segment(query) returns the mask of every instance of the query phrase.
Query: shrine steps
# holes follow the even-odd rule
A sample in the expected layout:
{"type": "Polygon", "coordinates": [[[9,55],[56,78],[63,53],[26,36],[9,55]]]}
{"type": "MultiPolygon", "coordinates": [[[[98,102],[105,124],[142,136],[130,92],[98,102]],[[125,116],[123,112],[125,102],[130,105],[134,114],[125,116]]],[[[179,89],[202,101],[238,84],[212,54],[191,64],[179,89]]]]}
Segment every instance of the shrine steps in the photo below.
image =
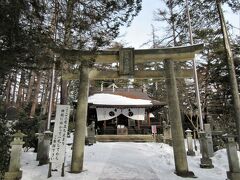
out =
{"type": "Polygon", "coordinates": [[[154,139],[152,135],[151,134],[149,135],[96,135],[96,141],[101,142],[154,142],[154,139]]]}

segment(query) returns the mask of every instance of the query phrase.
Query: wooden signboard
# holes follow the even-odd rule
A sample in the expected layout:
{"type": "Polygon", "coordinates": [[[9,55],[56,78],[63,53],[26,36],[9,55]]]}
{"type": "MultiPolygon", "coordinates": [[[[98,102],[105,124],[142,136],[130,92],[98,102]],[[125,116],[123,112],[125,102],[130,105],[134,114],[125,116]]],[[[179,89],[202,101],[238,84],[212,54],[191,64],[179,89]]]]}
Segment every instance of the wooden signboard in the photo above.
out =
{"type": "Polygon", "coordinates": [[[54,129],[52,143],[50,154],[50,161],[55,169],[56,169],[60,170],[64,162],[65,156],[65,150],[67,135],[69,119],[70,111],[70,105],[57,105],[56,115],[54,129]]]}
{"type": "Polygon", "coordinates": [[[119,54],[119,75],[122,76],[126,75],[129,76],[134,75],[134,49],[132,48],[123,48],[125,49],[120,49],[119,54]]]}

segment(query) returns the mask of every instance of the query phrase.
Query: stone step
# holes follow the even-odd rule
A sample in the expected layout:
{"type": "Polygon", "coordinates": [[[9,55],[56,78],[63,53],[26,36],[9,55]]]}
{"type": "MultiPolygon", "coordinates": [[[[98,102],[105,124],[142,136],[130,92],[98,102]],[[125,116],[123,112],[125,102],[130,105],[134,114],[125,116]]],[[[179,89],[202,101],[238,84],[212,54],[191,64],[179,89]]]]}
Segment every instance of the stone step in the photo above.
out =
{"type": "Polygon", "coordinates": [[[152,135],[96,135],[96,141],[101,142],[154,142],[154,139],[152,135]]]}

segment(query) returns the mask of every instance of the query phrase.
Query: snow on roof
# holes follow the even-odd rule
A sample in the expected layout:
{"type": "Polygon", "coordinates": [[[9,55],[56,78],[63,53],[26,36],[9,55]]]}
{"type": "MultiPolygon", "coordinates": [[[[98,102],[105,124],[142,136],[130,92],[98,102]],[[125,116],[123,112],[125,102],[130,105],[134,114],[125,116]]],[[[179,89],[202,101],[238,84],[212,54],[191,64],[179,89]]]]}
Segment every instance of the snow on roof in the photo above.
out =
{"type": "Polygon", "coordinates": [[[88,103],[91,103],[97,105],[152,105],[151,100],[137,99],[135,99],[118,95],[110,94],[100,93],[98,93],[88,97],[88,103]]]}
{"type": "Polygon", "coordinates": [[[155,117],[153,113],[150,113],[149,116],[150,118],[154,118],[155,117]]]}

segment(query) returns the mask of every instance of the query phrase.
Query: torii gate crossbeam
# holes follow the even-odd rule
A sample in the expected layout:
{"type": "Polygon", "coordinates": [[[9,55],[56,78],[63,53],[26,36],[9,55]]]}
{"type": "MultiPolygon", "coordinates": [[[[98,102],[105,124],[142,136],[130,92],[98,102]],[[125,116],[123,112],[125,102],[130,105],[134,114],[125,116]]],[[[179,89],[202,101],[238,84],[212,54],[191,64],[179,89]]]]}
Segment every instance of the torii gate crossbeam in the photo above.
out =
{"type": "MultiPolygon", "coordinates": [[[[198,45],[189,46],[171,47],[167,48],[151,49],[138,49],[134,50],[133,48],[123,48],[123,50],[126,49],[130,49],[134,51],[134,58],[135,64],[150,62],[157,62],[162,61],[166,59],[170,59],[176,61],[184,61],[191,60],[194,58],[195,54],[199,53],[203,48],[203,44],[196,44],[198,45]]],[[[114,63],[119,62],[119,55],[121,51],[121,49],[117,50],[112,49],[95,51],[95,52],[84,50],[77,50],[59,49],[55,49],[54,52],[61,56],[64,60],[68,60],[76,62],[81,61],[88,60],[92,58],[96,61],[93,62],[100,63],[114,63]]]]}

